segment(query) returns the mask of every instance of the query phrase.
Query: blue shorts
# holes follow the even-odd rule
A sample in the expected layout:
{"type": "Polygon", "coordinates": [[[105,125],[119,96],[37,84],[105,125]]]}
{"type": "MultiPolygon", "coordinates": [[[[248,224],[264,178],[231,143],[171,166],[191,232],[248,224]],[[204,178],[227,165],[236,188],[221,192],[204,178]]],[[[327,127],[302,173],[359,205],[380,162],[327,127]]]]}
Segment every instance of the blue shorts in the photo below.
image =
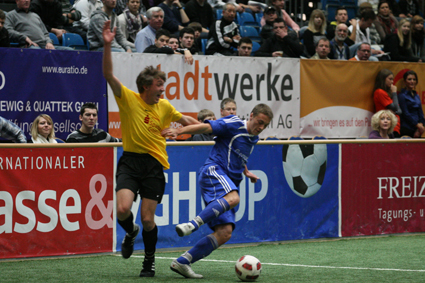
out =
{"type": "MultiPolygon", "coordinates": [[[[198,181],[205,204],[206,206],[211,202],[216,200],[222,198],[229,193],[234,190],[239,191],[238,187],[241,181],[242,180],[233,180],[228,177],[225,173],[218,165],[212,164],[208,164],[201,168],[199,172],[199,176],[198,181]]],[[[222,224],[232,224],[234,230],[235,226],[235,210],[234,208],[218,216],[217,218],[207,224],[214,232],[214,226],[222,224]]]]}

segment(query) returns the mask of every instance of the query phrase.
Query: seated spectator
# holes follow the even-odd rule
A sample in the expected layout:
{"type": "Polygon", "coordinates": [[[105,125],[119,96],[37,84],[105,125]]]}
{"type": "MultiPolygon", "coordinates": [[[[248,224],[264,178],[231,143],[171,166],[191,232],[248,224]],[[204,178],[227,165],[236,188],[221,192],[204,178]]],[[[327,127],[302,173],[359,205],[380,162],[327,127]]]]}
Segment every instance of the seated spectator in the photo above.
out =
{"type": "Polygon", "coordinates": [[[397,123],[397,117],[393,114],[391,110],[380,110],[372,116],[371,123],[373,130],[369,135],[369,139],[393,139],[394,137],[393,131],[397,123]]]}
{"type": "Polygon", "coordinates": [[[30,132],[31,136],[31,140],[30,143],[57,143],[57,142],[55,138],[55,132],[52,119],[49,115],[45,114],[40,114],[40,115],[36,117],[32,124],[30,132]]]}
{"type": "Polygon", "coordinates": [[[41,19],[36,13],[29,11],[30,3],[28,0],[16,0],[17,8],[7,13],[6,17],[5,26],[12,42],[17,42],[21,48],[23,47],[41,49],[39,48],[48,49],[72,50],[71,48],[63,46],[54,46],[47,30],[41,19]]]}
{"type": "MultiPolygon", "coordinates": [[[[358,20],[354,19],[350,20],[351,26],[349,26],[349,37],[355,44],[359,44],[363,42],[367,42],[370,44],[379,44],[380,40],[379,33],[375,30],[376,35],[372,36],[371,27],[376,18],[374,11],[370,8],[366,7],[362,11],[360,15],[360,19],[358,20]]],[[[384,53],[382,50],[378,50],[372,49],[372,54],[376,55],[384,53]]],[[[350,50],[354,50],[357,49],[357,45],[350,46],[350,50]]]]}
{"type": "Polygon", "coordinates": [[[87,38],[86,31],[80,28],[73,25],[73,23],[80,20],[82,16],[80,11],[76,10],[71,4],[69,0],[58,0],[61,4],[62,8],[62,18],[63,28],[66,32],[78,34],[81,36],[85,43],[87,43],[87,38]]]}
{"type": "MultiPolygon", "coordinates": [[[[128,7],[130,0],[117,0],[117,4],[115,9],[114,10],[115,12],[118,16],[122,14],[127,7],[128,7]]],[[[145,17],[147,9],[144,5],[144,4],[140,2],[142,0],[139,0],[139,3],[138,14],[143,15],[143,17],[145,17]]],[[[158,4],[160,4],[160,2],[162,1],[158,0],[158,4]]],[[[145,23],[147,23],[146,20],[145,23]]],[[[156,4],[155,6],[157,6],[156,4]]]]}
{"type": "Polygon", "coordinates": [[[73,7],[78,11],[79,11],[81,15],[81,19],[80,20],[76,20],[73,22],[73,26],[79,28],[87,33],[88,29],[89,29],[90,19],[93,12],[98,9],[103,7],[103,4],[101,0],[77,0],[79,1],[75,1],[75,3],[73,7]]]}
{"type": "Polygon", "coordinates": [[[268,6],[264,11],[264,12],[263,16],[265,20],[265,24],[262,26],[261,30],[260,35],[263,41],[263,42],[274,35],[273,28],[273,23],[277,17],[276,10],[274,6],[268,6]]]}
{"type": "Polygon", "coordinates": [[[378,111],[388,109],[392,111],[396,114],[398,122],[394,129],[394,133],[395,137],[400,137],[400,118],[399,116],[402,112],[399,105],[397,94],[397,88],[394,84],[394,75],[390,70],[386,69],[382,69],[376,77],[375,84],[373,92],[373,98],[375,106],[375,111],[378,112],[378,111]]]}
{"type": "Polygon", "coordinates": [[[163,29],[159,29],[156,33],[155,44],[147,47],[144,51],[143,53],[154,53],[171,54],[175,54],[175,51],[171,48],[168,45],[170,37],[170,34],[168,30],[163,29]]]}
{"type": "MultiPolygon", "coordinates": [[[[206,120],[216,120],[215,113],[208,109],[202,109],[202,110],[198,112],[197,118],[199,122],[203,123],[206,120]]],[[[193,135],[185,141],[212,141],[214,137],[215,136],[211,133],[209,134],[195,134],[193,135]]]]}
{"type": "Polygon", "coordinates": [[[222,100],[220,104],[220,113],[221,117],[225,117],[231,115],[236,115],[237,109],[236,101],[234,99],[230,98],[226,98],[222,100]]]}
{"type": "Polygon", "coordinates": [[[400,117],[401,122],[400,133],[401,136],[407,135],[413,138],[420,138],[424,132],[425,119],[421,103],[421,99],[415,89],[418,83],[418,79],[417,74],[412,70],[408,70],[410,71],[405,72],[403,76],[405,87],[398,95],[399,103],[402,113],[400,117]]]}
{"type": "Polygon", "coordinates": [[[171,35],[168,42],[167,46],[171,48],[175,51],[179,48],[179,41],[178,36],[172,35],[171,35]]]}
{"type": "Polygon", "coordinates": [[[10,47],[10,43],[9,36],[7,29],[4,28],[4,24],[5,22],[6,16],[3,10],[0,10],[0,47],[10,47]]]}
{"type": "Polygon", "coordinates": [[[210,29],[213,25],[215,21],[213,10],[210,4],[205,0],[190,0],[185,6],[185,11],[191,22],[197,22],[201,24],[202,28],[202,33],[208,34],[210,29]]]}
{"type": "Polygon", "coordinates": [[[103,129],[93,128],[96,126],[98,119],[98,109],[94,103],[85,103],[81,108],[79,118],[82,124],[80,129],[73,132],[67,137],[66,142],[69,143],[88,143],[97,142],[101,143],[108,142],[121,142],[121,140],[113,137],[108,133],[102,130],[103,129]]]}
{"type": "Polygon", "coordinates": [[[184,9],[179,0],[166,0],[157,6],[162,8],[164,12],[164,22],[162,28],[167,29],[171,33],[176,33],[182,29],[188,24],[190,20],[186,14],[184,9]]]}
{"type": "Polygon", "coordinates": [[[132,43],[132,48],[135,48],[134,41],[135,43],[137,33],[143,28],[143,26],[147,25],[147,18],[143,14],[139,12],[140,10],[140,0],[128,0],[127,4],[122,13],[118,17],[119,26],[121,30],[121,32],[130,43],[132,43]]]}
{"type": "Polygon", "coordinates": [[[302,55],[304,51],[304,47],[297,38],[290,35],[288,35],[288,30],[284,23],[283,19],[277,18],[273,24],[274,32],[274,36],[266,40],[255,54],[255,56],[268,57],[287,57],[298,58],[302,55]]]}
{"type": "MultiPolygon", "coordinates": [[[[309,59],[327,59],[329,60],[328,56],[330,52],[330,43],[328,39],[326,38],[321,38],[317,44],[316,45],[316,53],[309,59]]],[[[312,14],[313,16],[313,13],[312,14]]]]}
{"type": "Polygon", "coordinates": [[[320,39],[325,37],[326,25],[326,21],[324,13],[321,10],[317,9],[313,11],[309,20],[308,26],[303,35],[303,43],[310,57],[315,53],[316,46],[320,39]]]}
{"type": "Polygon", "coordinates": [[[384,52],[390,52],[389,57],[390,55],[391,61],[397,61],[418,62],[422,62],[421,58],[414,56],[411,47],[411,41],[412,43],[410,28],[410,23],[408,19],[400,19],[398,30],[396,34],[392,34],[387,36],[384,43],[384,52]]]}
{"type": "Polygon", "coordinates": [[[199,50],[196,48],[195,43],[195,33],[193,29],[188,27],[187,27],[180,30],[179,34],[180,48],[189,50],[191,54],[195,55],[199,53],[199,50]]]}
{"type": "Polygon", "coordinates": [[[424,42],[425,38],[424,19],[420,16],[417,15],[412,18],[411,23],[411,35],[412,37],[411,48],[414,57],[422,58],[421,59],[423,63],[425,60],[425,46],[424,42]]]}
{"type": "MultiPolygon", "coordinates": [[[[335,17],[336,21],[332,21],[329,25],[327,25],[326,33],[326,37],[330,40],[332,45],[332,40],[334,39],[336,34],[335,33],[336,29],[339,24],[345,24],[348,28],[348,14],[346,8],[343,6],[339,6],[341,7],[338,7],[335,13],[335,17]]],[[[355,43],[347,36],[346,35],[345,43],[349,46],[353,45],[355,43]]]]}
{"type": "MultiPolygon", "coordinates": [[[[269,6],[273,6],[276,10],[277,17],[283,19],[285,23],[285,25],[298,33],[300,29],[300,28],[292,19],[288,13],[284,10],[285,4],[285,0],[265,0],[268,2],[266,2],[269,6]]],[[[265,20],[264,15],[261,21],[261,25],[264,26],[265,24],[265,20]]]]}
{"type": "Polygon", "coordinates": [[[400,11],[399,17],[403,18],[408,17],[406,18],[411,18],[415,16],[420,14],[420,8],[419,4],[417,0],[400,0],[398,3],[398,4],[400,11]]]}
{"type": "Polygon", "coordinates": [[[364,42],[359,45],[358,46],[356,54],[353,58],[349,59],[349,61],[378,61],[375,57],[371,56],[371,45],[368,43],[364,42]]]}
{"type": "Polygon", "coordinates": [[[202,33],[202,25],[200,23],[196,22],[192,22],[186,27],[191,28],[195,31],[194,32],[195,40],[199,38],[200,38],[200,37],[202,33]]]}
{"type": "Polygon", "coordinates": [[[218,55],[231,56],[235,54],[232,48],[237,48],[237,45],[240,39],[240,34],[238,26],[234,21],[236,14],[236,6],[232,3],[227,3],[223,8],[223,15],[222,19],[216,21],[212,27],[209,33],[209,37],[206,48],[206,55],[218,55]]]}
{"type": "Polygon", "coordinates": [[[336,28],[335,36],[330,42],[330,49],[329,58],[331,59],[344,60],[348,60],[350,57],[350,51],[348,46],[346,42],[345,41],[348,35],[348,28],[346,24],[342,23],[340,23],[336,28]]]}
{"type": "Polygon", "coordinates": [[[153,45],[155,42],[155,35],[156,31],[162,27],[164,19],[164,14],[163,10],[159,7],[152,7],[147,11],[146,16],[148,21],[148,25],[137,33],[135,43],[136,48],[137,52],[141,53],[149,46],[153,45]]]}
{"type": "Polygon", "coordinates": [[[62,42],[62,35],[67,32],[63,28],[63,19],[62,4],[57,0],[32,0],[30,6],[30,11],[35,13],[39,15],[39,16],[43,22],[45,27],[49,33],[55,34],[59,41],[62,42]]]}
{"type": "Polygon", "coordinates": [[[397,32],[398,22],[398,21],[391,13],[388,2],[384,1],[381,1],[378,5],[378,11],[377,18],[374,22],[376,28],[383,42],[387,35],[393,34],[397,32]]]}
{"type": "Polygon", "coordinates": [[[111,20],[111,26],[116,28],[115,30],[116,34],[111,46],[113,52],[127,52],[132,53],[132,44],[126,40],[125,36],[121,31],[117,17],[114,11],[116,1],[107,0],[103,0],[103,7],[93,12],[91,17],[88,31],[87,36],[90,46],[90,50],[99,51],[103,51],[103,35],[102,35],[104,23],[109,20],[111,20]]]}
{"type": "Polygon", "coordinates": [[[25,136],[22,131],[20,127],[8,120],[0,116],[0,137],[4,138],[5,139],[10,140],[16,143],[26,143],[27,141],[25,136]]]}
{"type": "Polygon", "coordinates": [[[252,48],[253,44],[251,39],[248,37],[242,37],[238,44],[237,52],[237,56],[251,56],[252,48]]]}

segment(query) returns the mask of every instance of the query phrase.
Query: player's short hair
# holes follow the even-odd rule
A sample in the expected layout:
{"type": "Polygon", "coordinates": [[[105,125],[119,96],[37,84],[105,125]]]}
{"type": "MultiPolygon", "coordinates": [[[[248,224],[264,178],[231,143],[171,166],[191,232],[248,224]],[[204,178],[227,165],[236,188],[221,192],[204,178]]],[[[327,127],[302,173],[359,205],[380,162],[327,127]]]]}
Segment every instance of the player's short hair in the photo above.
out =
{"type": "Polygon", "coordinates": [[[273,119],[273,113],[271,109],[268,105],[264,104],[261,103],[261,104],[256,105],[252,111],[250,112],[254,115],[252,116],[255,117],[260,113],[265,115],[271,119],[273,119]]]}
{"type": "Polygon", "coordinates": [[[168,37],[169,39],[170,37],[170,32],[168,30],[164,29],[160,28],[162,29],[157,30],[155,35],[155,39],[157,39],[157,40],[162,36],[164,35],[168,37]]]}
{"type": "Polygon", "coordinates": [[[325,38],[327,37],[323,37],[319,39],[315,45],[315,47],[316,49],[321,41],[326,42],[328,42],[330,47],[330,42],[329,39],[325,38]]]}
{"type": "Polygon", "coordinates": [[[284,26],[286,26],[286,25],[285,21],[281,18],[277,18],[272,22],[275,23],[280,23],[280,22],[284,23],[284,26]]]}
{"type": "Polygon", "coordinates": [[[195,33],[194,29],[187,27],[185,27],[179,31],[179,37],[182,38],[183,38],[183,37],[185,33],[189,34],[194,35],[195,33]]]}
{"type": "Polygon", "coordinates": [[[144,87],[152,85],[154,79],[162,79],[165,83],[166,79],[166,76],[164,72],[152,66],[149,66],[145,68],[145,69],[141,71],[136,80],[136,83],[139,93],[143,93],[144,91],[144,87]]]}
{"type": "Polygon", "coordinates": [[[215,118],[215,116],[214,112],[208,109],[203,109],[198,112],[197,117],[198,121],[202,122],[204,121],[206,117],[210,116],[214,116],[215,118]]]}
{"type": "Polygon", "coordinates": [[[52,118],[49,115],[45,114],[41,114],[36,117],[31,126],[30,133],[33,138],[36,139],[38,135],[38,125],[41,118],[44,118],[48,123],[52,125],[52,130],[49,135],[48,138],[49,139],[53,139],[55,138],[55,134],[53,122],[52,118]]]}
{"type": "Polygon", "coordinates": [[[5,19],[6,16],[3,10],[0,9],[0,19],[5,19]]]}
{"type": "Polygon", "coordinates": [[[220,105],[220,108],[224,110],[226,104],[230,102],[235,104],[236,105],[235,99],[234,101],[232,98],[226,98],[224,99],[223,99],[220,105]]]}
{"type": "Polygon", "coordinates": [[[97,114],[98,114],[98,109],[96,105],[96,104],[90,102],[86,102],[88,103],[83,104],[80,109],[80,115],[83,116],[85,112],[86,109],[95,109],[97,114]]]}
{"type": "Polygon", "coordinates": [[[191,28],[195,31],[197,31],[201,33],[202,33],[202,25],[198,22],[194,22],[190,23],[187,27],[191,28]]]}
{"type": "Polygon", "coordinates": [[[375,20],[376,19],[376,15],[374,11],[373,10],[368,8],[361,12],[360,17],[360,19],[363,19],[365,21],[371,20],[375,20]]]}
{"type": "Polygon", "coordinates": [[[385,109],[380,111],[379,111],[372,116],[371,123],[373,129],[377,131],[381,130],[380,129],[380,120],[383,115],[390,117],[391,121],[391,126],[389,130],[388,129],[388,133],[392,133],[393,132],[396,125],[397,125],[398,121],[397,117],[395,116],[391,110],[385,109]]]}
{"type": "Polygon", "coordinates": [[[152,18],[152,14],[155,12],[162,12],[164,15],[164,13],[163,9],[157,6],[153,7],[147,10],[149,11],[146,12],[146,16],[149,20],[150,19],[152,18]]]}
{"type": "Polygon", "coordinates": [[[236,8],[236,5],[234,3],[228,2],[223,6],[223,11],[226,11],[227,10],[229,6],[231,6],[235,8],[236,8]]]}
{"type": "Polygon", "coordinates": [[[244,43],[247,44],[251,44],[251,45],[253,44],[251,39],[248,37],[242,37],[239,41],[238,46],[241,46],[243,42],[244,43]]]}
{"type": "Polygon", "coordinates": [[[347,11],[347,8],[344,6],[340,6],[336,9],[335,13],[335,17],[337,15],[340,10],[344,10],[347,11]]]}

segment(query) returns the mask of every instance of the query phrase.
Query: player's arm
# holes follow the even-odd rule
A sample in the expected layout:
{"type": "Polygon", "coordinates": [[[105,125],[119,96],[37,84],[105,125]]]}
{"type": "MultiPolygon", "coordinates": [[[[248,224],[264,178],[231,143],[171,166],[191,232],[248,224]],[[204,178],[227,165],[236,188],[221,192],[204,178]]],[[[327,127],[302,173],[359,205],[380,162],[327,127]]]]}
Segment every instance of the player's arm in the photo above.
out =
{"type": "Polygon", "coordinates": [[[164,137],[169,137],[170,139],[174,139],[178,136],[184,134],[197,134],[212,133],[212,128],[210,124],[208,123],[197,123],[199,124],[194,124],[182,127],[177,129],[171,128],[164,129],[160,134],[164,137]]]}
{"type": "Polygon", "coordinates": [[[256,183],[260,178],[256,176],[256,175],[249,171],[246,165],[245,164],[245,169],[243,173],[245,176],[249,178],[252,183],[256,183]]]}
{"type": "Polygon", "coordinates": [[[192,117],[191,116],[183,115],[182,115],[181,119],[177,121],[179,123],[183,125],[184,126],[192,125],[193,124],[200,124],[200,122],[192,117]]]}
{"type": "Polygon", "coordinates": [[[115,96],[121,97],[121,83],[118,78],[114,76],[113,72],[113,68],[111,52],[111,44],[115,36],[117,27],[116,26],[112,32],[110,29],[110,21],[106,21],[104,25],[102,33],[104,42],[103,61],[103,74],[105,78],[110,86],[115,96]]]}

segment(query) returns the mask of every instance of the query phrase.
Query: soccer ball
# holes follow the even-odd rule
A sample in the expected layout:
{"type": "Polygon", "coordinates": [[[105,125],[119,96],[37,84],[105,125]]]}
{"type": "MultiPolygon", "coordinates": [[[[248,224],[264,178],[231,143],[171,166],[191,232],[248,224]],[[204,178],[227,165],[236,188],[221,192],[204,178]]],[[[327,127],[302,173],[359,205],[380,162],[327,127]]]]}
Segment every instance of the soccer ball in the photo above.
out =
{"type": "Polygon", "coordinates": [[[322,185],[325,176],[327,161],[327,148],[326,144],[292,144],[290,145],[283,145],[282,155],[283,163],[283,167],[285,178],[289,186],[295,194],[303,198],[307,198],[312,196],[318,192],[322,185]]]}
{"type": "Polygon", "coordinates": [[[255,281],[259,276],[261,272],[262,268],[262,266],[259,260],[253,256],[247,255],[240,257],[240,259],[236,262],[235,269],[236,275],[243,281],[250,282],[255,281]]]}

